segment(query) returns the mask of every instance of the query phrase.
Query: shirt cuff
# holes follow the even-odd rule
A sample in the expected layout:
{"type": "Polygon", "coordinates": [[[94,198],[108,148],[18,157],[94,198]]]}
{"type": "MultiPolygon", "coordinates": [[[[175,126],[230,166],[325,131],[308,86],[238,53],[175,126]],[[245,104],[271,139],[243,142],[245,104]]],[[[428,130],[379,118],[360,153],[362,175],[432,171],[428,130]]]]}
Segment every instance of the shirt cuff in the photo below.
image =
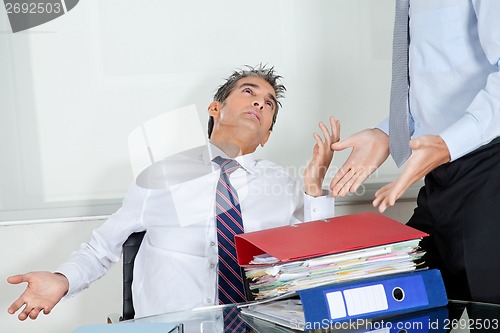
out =
{"type": "Polygon", "coordinates": [[[461,157],[474,150],[482,145],[481,136],[481,132],[476,118],[470,114],[466,114],[466,115],[444,130],[440,135],[443,140],[446,144],[450,153],[451,161],[453,161],[461,157]]]}
{"type": "Polygon", "coordinates": [[[63,263],[57,267],[54,273],[58,273],[63,275],[67,278],[69,285],[68,291],[64,297],[65,298],[73,296],[88,286],[79,286],[78,282],[80,279],[80,273],[78,269],[75,264],[71,263],[63,263]]]}
{"type": "Polygon", "coordinates": [[[379,123],[376,127],[388,135],[389,135],[389,117],[386,117],[383,121],[379,123]]]}
{"type": "Polygon", "coordinates": [[[318,197],[313,197],[304,193],[304,222],[308,222],[332,217],[334,216],[335,200],[333,196],[331,196],[331,191],[323,189],[323,195],[318,197]]]}

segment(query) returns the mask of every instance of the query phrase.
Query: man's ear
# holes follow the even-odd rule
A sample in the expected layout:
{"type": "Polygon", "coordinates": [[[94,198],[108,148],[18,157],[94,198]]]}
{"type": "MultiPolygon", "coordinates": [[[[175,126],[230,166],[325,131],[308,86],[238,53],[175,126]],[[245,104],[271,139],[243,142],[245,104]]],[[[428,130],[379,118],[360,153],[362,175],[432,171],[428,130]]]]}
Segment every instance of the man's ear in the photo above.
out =
{"type": "Polygon", "coordinates": [[[208,111],[209,115],[215,118],[218,118],[220,113],[220,111],[221,103],[217,101],[213,101],[208,107],[208,111]]]}
{"type": "Polygon", "coordinates": [[[262,140],[260,144],[262,148],[263,146],[264,148],[264,146],[267,142],[269,139],[271,133],[270,129],[262,140]]]}

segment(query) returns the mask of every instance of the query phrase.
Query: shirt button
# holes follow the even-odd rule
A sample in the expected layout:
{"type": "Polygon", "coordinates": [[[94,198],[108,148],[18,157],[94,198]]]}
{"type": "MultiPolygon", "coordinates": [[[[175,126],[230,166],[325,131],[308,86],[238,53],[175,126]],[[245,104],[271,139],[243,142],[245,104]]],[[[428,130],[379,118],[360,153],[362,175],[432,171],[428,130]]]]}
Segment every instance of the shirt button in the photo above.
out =
{"type": "Polygon", "coordinates": [[[215,264],[210,264],[210,269],[214,269],[215,268],[215,264]]]}
{"type": "Polygon", "coordinates": [[[214,247],[215,246],[215,242],[211,241],[210,244],[210,246],[214,247]]]}
{"type": "Polygon", "coordinates": [[[211,299],[207,299],[207,303],[210,304],[212,304],[212,300],[211,299]]]}
{"type": "Polygon", "coordinates": [[[312,212],[315,213],[319,210],[317,208],[313,208],[312,212]]]}

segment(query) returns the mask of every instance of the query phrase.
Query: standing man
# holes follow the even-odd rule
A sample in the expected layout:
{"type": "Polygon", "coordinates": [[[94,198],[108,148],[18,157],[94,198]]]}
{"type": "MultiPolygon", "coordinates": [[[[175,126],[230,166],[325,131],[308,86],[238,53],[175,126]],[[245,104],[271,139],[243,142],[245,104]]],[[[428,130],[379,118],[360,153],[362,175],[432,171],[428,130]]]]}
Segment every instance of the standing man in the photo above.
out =
{"type": "Polygon", "coordinates": [[[450,299],[460,299],[500,303],[500,286],[497,281],[500,270],[500,123],[500,0],[410,0],[409,7],[402,2],[409,0],[396,0],[396,13],[393,62],[393,85],[391,93],[391,116],[376,128],[362,131],[332,146],[333,151],[353,148],[349,158],[332,180],[331,187],[334,196],[353,192],[387,159],[389,151],[399,166],[409,156],[400,178],[377,191],[373,204],[381,212],[393,205],[412,184],[425,176],[425,185],[419,192],[415,212],[407,224],[430,234],[421,244],[427,252],[425,259],[429,266],[441,269],[450,299]],[[407,57],[400,54],[401,38],[405,34],[409,39],[408,60],[409,72],[401,71],[398,62],[407,57]],[[407,142],[400,132],[405,126],[409,129],[407,142]],[[406,90],[407,100],[402,95],[396,96],[397,90],[406,90]],[[402,12],[406,22],[400,26],[401,18],[402,12]],[[410,74],[406,77],[397,76],[402,72],[410,74]]]}
{"type": "Polygon", "coordinates": [[[273,162],[255,159],[253,154],[259,145],[263,147],[269,139],[285,89],[273,68],[250,67],[233,73],[218,90],[208,108],[209,117],[208,134],[210,141],[207,146],[198,147],[155,163],[137,178],[162,176],[164,186],[152,189],[133,184],[123,202],[123,206],[100,227],[94,230],[91,240],[85,244],[54,272],[36,272],[8,277],[11,284],[28,283],[26,291],[7,309],[12,315],[20,309],[19,320],[36,319],[41,312],[48,314],[63,297],[74,295],[105,274],[112,264],[120,259],[123,244],[130,234],[146,230],[145,235],[135,261],[132,291],[136,316],[139,317],[218,304],[245,302],[240,273],[235,261],[234,234],[259,230],[323,218],[333,215],[333,198],[323,193],[321,185],[333,155],[330,145],[339,140],[339,123],[330,117],[331,133],[323,123],[319,124],[323,137],[315,134],[316,143],[311,161],[304,174],[304,185],[273,162]]]}

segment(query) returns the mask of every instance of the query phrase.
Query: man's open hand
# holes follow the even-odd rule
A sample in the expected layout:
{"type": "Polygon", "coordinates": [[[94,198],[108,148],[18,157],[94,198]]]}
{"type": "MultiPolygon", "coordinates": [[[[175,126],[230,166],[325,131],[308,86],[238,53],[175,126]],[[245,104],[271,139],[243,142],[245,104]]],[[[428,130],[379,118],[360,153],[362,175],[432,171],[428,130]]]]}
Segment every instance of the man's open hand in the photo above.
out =
{"type": "Polygon", "coordinates": [[[410,186],[422,178],[437,167],[450,161],[450,153],[445,143],[440,136],[432,135],[426,135],[410,141],[410,146],[412,153],[405,165],[403,172],[395,181],[383,187],[375,193],[375,199],[373,202],[373,206],[378,208],[381,213],[385,211],[388,206],[393,206],[396,202],[410,186]]]}
{"type": "Polygon", "coordinates": [[[36,319],[40,313],[49,314],[54,307],[68,291],[69,285],[67,278],[62,274],[47,272],[33,272],[25,274],[12,276],[6,280],[11,284],[18,284],[26,282],[27,286],[22,295],[8,308],[8,312],[12,315],[24,306],[18,316],[19,320],[24,320],[28,318],[36,319]]]}

